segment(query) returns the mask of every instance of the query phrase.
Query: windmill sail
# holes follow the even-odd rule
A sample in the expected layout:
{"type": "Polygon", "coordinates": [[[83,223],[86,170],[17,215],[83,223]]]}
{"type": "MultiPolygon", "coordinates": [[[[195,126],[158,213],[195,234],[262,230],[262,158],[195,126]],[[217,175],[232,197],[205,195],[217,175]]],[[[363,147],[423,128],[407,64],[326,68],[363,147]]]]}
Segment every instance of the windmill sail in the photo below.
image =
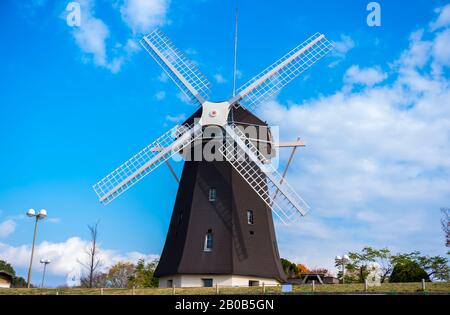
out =
{"type": "Polygon", "coordinates": [[[234,98],[232,102],[234,104],[238,103],[249,109],[254,110],[260,103],[269,98],[323,57],[333,48],[332,44],[327,40],[323,34],[316,33],[284,56],[248,82],[238,89],[238,93],[234,98]]]}
{"type": "Polygon", "coordinates": [[[181,90],[193,101],[201,105],[207,96],[210,84],[208,81],[195,66],[168,38],[165,34],[158,30],[156,30],[148,35],[143,37],[140,43],[149,53],[181,90]]]}
{"type": "Polygon", "coordinates": [[[229,125],[225,127],[227,138],[226,144],[221,147],[220,151],[225,158],[255,191],[280,219],[285,224],[297,221],[300,216],[304,216],[309,208],[305,201],[301,198],[264,157],[242,131],[234,125],[229,125]],[[278,195],[276,199],[271,198],[276,191],[278,195]]]}
{"type": "Polygon", "coordinates": [[[175,126],[120,166],[93,186],[94,189],[102,203],[107,204],[127,190],[174,155],[202,136],[202,129],[200,125],[196,124],[188,126],[175,126]]]}

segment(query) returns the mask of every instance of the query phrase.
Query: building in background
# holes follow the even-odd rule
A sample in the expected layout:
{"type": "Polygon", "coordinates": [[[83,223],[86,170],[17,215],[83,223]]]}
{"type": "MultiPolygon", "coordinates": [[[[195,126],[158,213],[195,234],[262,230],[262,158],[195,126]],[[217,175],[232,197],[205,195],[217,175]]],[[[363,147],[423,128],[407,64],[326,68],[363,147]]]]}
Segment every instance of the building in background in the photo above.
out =
{"type": "Polygon", "coordinates": [[[12,274],[3,270],[0,270],[0,288],[10,288],[14,277],[12,274]]]}

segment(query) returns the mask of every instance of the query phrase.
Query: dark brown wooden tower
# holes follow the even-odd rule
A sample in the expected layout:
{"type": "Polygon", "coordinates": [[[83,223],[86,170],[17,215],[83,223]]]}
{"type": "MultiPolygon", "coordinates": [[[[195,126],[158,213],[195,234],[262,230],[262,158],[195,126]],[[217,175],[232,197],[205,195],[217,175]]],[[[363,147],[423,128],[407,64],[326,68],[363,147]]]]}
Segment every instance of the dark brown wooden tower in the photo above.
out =
{"type": "MultiPolygon", "coordinates": [[[[155,275],[160,278],[160,287],[174,286],[205,285],[214,283],[235,284],[255,284],[259,282],[283,281],[285,277],[280,262],[271,210],[256,193],[234,169],[231,164],[225,161],[192,161],[185,162],[165,244],[155,275]],[[212,248],[205,248],[207,237],[212,238],[212,248]]],[[[236,125],[241,123],[268,127],[266,123],[241,107],[232,111],[236,125]]],[[[190,119],[197,117],[202,113],[197,112],[190,119]]]]}

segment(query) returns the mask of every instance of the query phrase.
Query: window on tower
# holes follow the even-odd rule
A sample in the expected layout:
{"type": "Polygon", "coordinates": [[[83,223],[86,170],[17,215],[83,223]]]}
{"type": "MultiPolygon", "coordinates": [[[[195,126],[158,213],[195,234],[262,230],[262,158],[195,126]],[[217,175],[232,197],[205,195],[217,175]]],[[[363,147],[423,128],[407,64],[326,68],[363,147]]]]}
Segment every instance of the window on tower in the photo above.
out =
{"type": "Polygon", "coordinates": [[[247,210],[247,220],[248,224],[253,224],[254,222],[254,218],[253,211],[251,210],[247,210]]]}
{"type": "Polygon", "coordinates": [[[211,229],[210,228],[205,236],[204,246],[204,250],[205,252],[209,252],[212,251],[213,245],[213,234],[211,229]]]}
{"type": "Polygon", "coordinates": [[[209,189],[209,201],[216,201],[217,193],[216,188],[213,187],[209,189]]]}

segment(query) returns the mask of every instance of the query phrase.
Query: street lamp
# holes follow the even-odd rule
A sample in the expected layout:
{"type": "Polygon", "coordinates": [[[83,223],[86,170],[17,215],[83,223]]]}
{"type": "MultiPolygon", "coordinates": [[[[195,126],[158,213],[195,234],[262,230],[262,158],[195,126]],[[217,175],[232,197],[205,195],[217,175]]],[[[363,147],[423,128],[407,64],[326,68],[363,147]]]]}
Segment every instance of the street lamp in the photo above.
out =
{"type": "Polygon", "coordinates": [[[34,209],[29,209],[27,213],[26,213],[28,217],[35,217],[34,237],[33,238],[32,248],[28,273],[27,282],[27,288],[30,288],[30,282],[31,278],[32,266],[34,251],[36,237],[38,222],[40,219],[44,219],[47,215],[47,211],[45,209],[41,209],[37,214],[34,209]]]}
{"type": "Polygon", "coordinates": [[[342,257],[340,256],[336,256],[335,259],[339,265],[340,264],[342,267],[342,282],[344,285],[345,281],[345,264],[349,262],[350,260],[348,256],[349,255],[343,255],[342,257]]]}
{"type": "Polygon", "coordinates": [[[41,258],[40,263],[44,264],[43,276],[42,277],[41,288],[43,288],[45,276],[46,270],[47,265],[50,263],[51,263],[51,261],[47,259],[42,259],[41,258]]]}

